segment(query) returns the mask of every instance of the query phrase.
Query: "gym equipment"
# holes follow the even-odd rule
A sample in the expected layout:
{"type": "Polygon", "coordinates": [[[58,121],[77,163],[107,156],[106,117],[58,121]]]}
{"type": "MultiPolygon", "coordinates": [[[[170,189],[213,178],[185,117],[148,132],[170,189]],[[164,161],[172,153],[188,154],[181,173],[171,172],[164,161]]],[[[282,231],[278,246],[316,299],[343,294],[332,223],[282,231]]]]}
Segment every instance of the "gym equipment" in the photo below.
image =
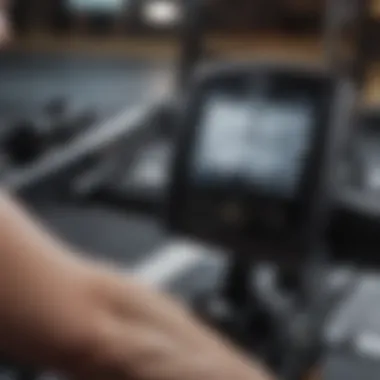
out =
{"type": "Polygon", "coordinates": [[[247,348],[257,352],[258,348],[247,333],[255,325],[261,326],[261,331],[274,334],[264,336],[283,349],[287,343],[287,353],[263,354],[284,379],[300,379],[316,360],[320,350],[323,329],[332,306],[327,300],[323,281],[328,261],[328,250],[326,246],[326,228],[331,212],[331,197],[336,164],[346,143],[350,124],[355,114],[363,67],[357,55],[362,47],[361,28],[365,12],[358,12],[366,5],[355,3],[357,9],[349,9],[350,20],[341,18],[347,11],[345,2],[333,2],[328,8],[327,27],[329,68],[326,72],[276,64],[247,65],[243,67],[229,65],[201,73],[194,81],[194,87],[184,102],[179,119],[182,127],[182,133],[174,159],[173,179],[169,199],[169,225],[175,232],[226,247],[230,250],[231,262],[221,290],[204,298],[198,306],[201,315],[247,348]],[[274,309],[250,286],[252,267],[262,260],[272,260],[280,266],[278,277],[289,280],[296,307],[289,311],[274,309]],[[349,28],[356,39],[347,51],[346,30],[348,21],[355,21],[349,28]]]}
{"type": "Polygon", "coordinates": [[[304,233],[308,234],[309,223],[314,225],[315,204],[321,196],[316,189],[320,189],[326,167],[325,158],[337,138],[334,124],[336,119],[335,110],[341,112],[335,99],[337,92],[333,78],[323,73],[295,65],[281,65],[264,63],[239,67],[231,65],[218,69],[214,67],[197,79],[181,116],[183,134],[174,158],[175,166],[171,188],[169,210],[170,226],[177,232],[191,235],[226,246],[245,255],[264,244],[261,248],[266,258],[272,254],[279,255],[276,248],[280,247],[283,259],[288,260],[290,252],[296,253],[304,233]],[[268,238],[274,243],[268,247],[268,238]]]}
{"type": "MultiPolygon", "coordinates": [[[[51,174],[55,178],[81,161],[88,156],[93,156],[100,152],[104,152],[106,146],[110,147],[115,142],[112,150],[115,154],[115,162],[116,166],[122,151],[128,151],[131,145],[126,146],[119,144],[121,135],[128,141],[128,134],[131,133],[131,139],[135,150],[158,136],[165,135],[162,131],[167,130],[166,134],[172,135],[172,106],[176,99],[182,96],[182,83],[187,81],[193,66],[198,62],[199,50],[196,46],[199,40],[198,38],[194,39],[194,33],[197,29],[192,22],[199,19],[199,4],[203,4],[199,0],[187,2],[183,1],[194,18],[187,22],[181,27],[181,38],[183,49],[181,56],[175,88],[171,99],[153,99],[143,106],[135,109],[123,111],[118,115],[102,121],[90,131],[79,136],[79,141],[87,141],[82,144],[76,141],[61,149],[56,149],[52,154],[37,160],[29,167],[17,174],[13,172],[3,180],[4,184],[14,189],[21,187],[25,188],[34,186],[41,181],[49,180],[51,174]],[[133,132],[140,134],[145,137],[147,133],[153,138],[149,141],[145,138],[137,139],[142,143],[137,143],[133,132]],[[13,182],[15,177],[20,178],[20,184],[13,182]],[[101,128],[100,141],[96,136],[101,128]],[[81,151],[76,150],[81,145],[81,151]],[[117,127],[113,128],[116,122],[117,127]],[[105,142],[101,140],[105,137],[105,142]]],[[[114,176],[115,171],[105,172],[103,165],[100,165],[98,181],[94,182],[94,188],[89,192],[95,192],[104,184],[108,183],[110,178],[114,176]]],[[[96,165],[88,170],[94,173],[97,169],[96,165]]],[[[26,128],[30,132],[33,128],[26,128]]]]}
{"type": "Polygon", "coordinates": [[[380,199],[378,190],[378,139],[380,128],[380,116],[378,110],[371,108],[363,111],[361,119],[352,133],[339,175],[341,184],[337,193],[334,216],[329,231],[329,240],[332,244],[332,248],[338,260],[344,260],[357,263],[365,267],[370,267],[378,264],[378,247],[380,243],[378,232],[380,225],[380,199]]]}
{"type": "Polygon", "coordinates": [[[182,0],[185,3],[183,12],[184,16],[182,21],[181,36],[181,50],[178,74],[178,87],[184,91],[188,89],[189,82],[191,81],[193,73],[201,61],[205,54],[205,48],[203,39],[205,30],[205,2],[201,0],[196,0],[192,1],[182,0]]]}
{"type": "MultiPolygon", "coordinates": [[[[318,69],[278,63],[274,64],[264,63],[243,67],[228,65],[218,69],[212,66],[206,73],[195,78],[195,85],[181,107],[183,111],[179,118],[183,132],[175,158],[169,208],[170,226],[178,232],[187,233],[219,243],[244,253],[252,250],[252,241],[268,240],[268,236],[280,240],[276,243],[283,249],[285,239],[303,241],[305,232],[306,240],[315,244],[315,238],[309,235],[311,229],[318,236],[321,225],[310,227],[314,218],[319,219],[317,208],[321,209],[324,202],[321,193],[329,182],[331,173],[326,174],[330,165],[330,148],[337,149],[337,156],[341,153],[340,145],[346,141],[351,117],[355,115],[356,97],[361,81],[361,60],[357,58],[361,40],[353,42],[355,50],[349,57],[343,49],[347,20],[341,20],[341,14],[345,4],[334,2],[330,5],[326,24],[328,65],[331,69],[324,72],[318,69]],[[249,125],[252,119],[257,125],[249,125]],[[293,163],[288,167],[283,165],[289,162],[293,163]]],[[[354,37],[358,38],[360,29],[355,23],[354,37]]],[[[363,21],[359,16],[357,24],[363,21]]]]}
{"type": "MultiPolygon", "coordinates": [[[[314,273],[307,281],[312,281],[324,259],[321,253],[321,237],[327,219],[326,190],[330,180],[330,165],[336,158],[336,145],[344,132],[340,123],[347,121],[348,108],[339,106],[337,101],[341,96],[338,83],[326,73],[295,66],[276,65],[265,63],[240,67],[231,65],[217,69],[213,68],[195,80],[195,84],[181,115],[183,133],[174,158],[173,180],[169,197],[169,225],[174,232],[218,244],[231,250],[231,263],[226,275],[225,284],[219,293],[208,298],[200,314],[208,314],[214,303],[223,304],[226,311],[220,315],[205,315],[240,343],[253,345],[252,338],[246,335],[250,327],[265,321],[268,325],[261,332],[278,330],[272,315],[250,289],[252,265],[262,260],[272,260],[278,264],[287,265],[295,284],[292,294],[307,291],[301,297],[308,307],[314,307],[315,288],[306,290],[299,273],[314,273]],[[312,266],[305,270],[305,263],[312,266]]],[[[303,342],[302,351],[309,353],[315,338],[314,325],[310,325],[310,342],[303,342]]],[[[264,340],[275,338],[266,336],[264,340]]],[[[249,349],[257,350],[256,346],[249,349]]]]}
{"type": "MultiPolygon", "coordinates": [[[[131,106],[110,118],[106,113],[105,121],[97,121],[88,128],[83,128],[68,144],[57,144],[50,149],[45,149],[44,154],[23,165],[11,165],[1,178],[2,186],[7,187],[22,197],[35,214],[56,233],[79,249],[88,252],[96,259],[110,261],[129,268],[138,262],[143,261],[166,240],[166,235],[156,220],[115,210],[89,202],[85,203],[80,197],[69,192],[68,184],[86,171],[89,163],[93,164],[96,159],[101,160],[111,152],[116,143],[123,144],[126,151],[135,149],[135,144],[140,145],[145,141],[151,127],[150,120],[158,103],[153,102],[131,110],[131,106]],[[99,239],[94,239],[95,234],[99,239]],[[66,204],[62,198],[66,198],[66,204]]],[[[53,99],[42,112],[38,112],[36,116],[29,119],[38,123],[40,119],[47,120],[54,119],[54,123],[60,121],[68,109],[69,117],[75,119],[81,104],[75,104],[74,112],[70,113],[70,109],[63,99],[53,99]]],[[[109,66],[120,66],[117,61],[104,66],[106,71],[109,66]]],[[[44,94],[40,95],[43,100],[49,97],[44,94]]],[[[127,102],[127,96],[121,100],[127,102]]],[[[137,92],[133,95],[137,100],[137,92]]],[[[95,82],[90,88],[94,88],[95,82]]],[[[100,106],[99,112],[103,112],[100,106]]]]}
{"type": "MultiPolygon", "coordinates": [[[[120,208],[129,209],[132,204],[140,210],[151,212],[156,212],[161,205],[164,198],[162,194],[166,191],[166,181],[156,182],[153,187],[148,183],[144,188],[131,178],[131,181],[120,181],[120,177],[128,177],[129,169],[135,164],[137,155],[141,155],[145,145],[154,144],[170,146],[172,142],[172,136],[176,133],[174,123],[175,105],[186,91],[186,87],[192,72],[202,56],[201,21],[201,16],[203,9],[203,3],[198,0],[185,3],[189,17],[185,18],[180,30],[182,52],[179,63],[173,93],[168,99],[153,100],[140,108],[123,111],[120,115],[100,123],[91,130],[78,136],[78,141],[74,140],[69,144],[61,149],[56,149],[22,170],[11,173],[4,178],[4,182],[9,188],[26,190],[39,184],[47,182],[51,183],[60,178],[59,185],[60,193],[65,188],[70,195],[81,199],[91,196],[93,200],[109,204],[120,208]],[[112,187],[113,180],[118,184],[125,182],[126,188],[112,187]],[[74,178],[71,184],[66,181],[69,177],[74,178]],[[94,162],[91,158],[89,164],[87,157],[96,157],[94,162]],[[78,174],[84,178],[77,183],[78,174]],[[73,168],[75,173],[69,176],[63,173],[72,173],[73,168]],[[82,162],[86,162],[83,168],[82,162]]],[[[164,147],[161,162],[166,163],[170,157],[170,149],[164,147]]]]}
{"type": "MultiPolygon", "coordinates": [[[[131,166],[135,168],[130,175],[123,167],[118,171],[112,170],[112,173],[99,169],[98,180],[91,186],[87,186],[87,195],[91,195],[93,199],[118,207],[129,208],[137,208],[138,211],[156,214],[162,207],[167,189],[167,172],[172,151],[173,137],[177,135],[177,122],[176,117],[178,104],[188,91],[195,68],[200,64],[205,55],[205,48],[203,39],[205,27],[205,2],[201,0],[179,0],[182,5],[182,18],[179,27],[180,54],[174,81],[173,93],[165,101],[158,104],[152,114],[150,121],[152,133],[150,139],[144,141],[154,152],[161,152],[155,156],[155,170],[159,175],[137,176],[133,174],[141,168],[141,163],[148,162],[150,154],[146,155],[142,149],[138,149],[138,153],[133,155],[131,166]]],[[[123,153],[118,153],[111,167],[115,167],[123,153]]],[[[143,171],[152,172],[145,164],[143,171]]],[[[129,154],[126,162],[131,162],[129,154]]],[[[92,173],[98,169],[94,168],[90,172],[92,173]]]]}
{"type": "Polygon", "coordinates": [[[7,153],[11,160],[16,165],[23,165],[32,163],[43,155],[48,151],[53,149],[66,143],[73,138],[95,124],[96,120],[96,113],[92,110],[86,110],[77,114],[72,114],[68,108],[64,99],[57,98],[52,100],[47,104],[43,114],[34,120],[27,119],[15,122],[6,137],[1,143],[3,152],[7,153]]]}
{"type": "MultiPolygon", "coordinates": [[[[372,254],[375,246],[373,242],[379,240],[376,233],[370,233],[371,239],[366,238],[369,230],[376,232],[376,220],[380,215],[377,211],[377,197],[360,191],[353,191],[349,182],[342,178],[341,172],[346,170],[339,165],[337,169],[336,176],[333,211],[334,216],[329,240],[333,243],[334,248],[332,254],[336,260],[343,261],[359,257],[365,259],[361,264],[377,263],[376,255],[372,254]],[[362,252],[361,245],[370,246],[370,250],[362,252]]],[[[162,206],[163,196],[167,190],[167,172],[171,154],[172,138],[167,141],[161,136],[147,144],[152,150],[163,152],[162,157],[154,154],[154,164],[148,164],[151,155],[141,151],[134,162],[143,163],[147,173],[154,171],[161,175],[152,175],[152,180],[149,180],[149,175],[139,177],[133,175],[129,178],[123,170],[110,177],[109,182],[105,181],[98,182],[98,187],[93,189],[96,198],[119,207],[136,207],[139,211],[156,213],[162,206]]],[[[351,28],[351,36],[349,35],[346,20],[338,15],[339,11],[334,6],[329,9],[330,14],[326,18],[326,43],[330,64],[337,76],[345,75],[351,79],[346,81],[343,102],[355,103],[363,80],[364,69],[368,60],[367,43],[357,31],[364,30],[361,20],[351,28]],[[332,38],[344,40],[343,46],[350,47],[350,50],[343,50],[335,44],[329,44],[332,38]],[[342,66],[342,61],[348,63],[342,66]]],[[[191,74],[202,60],[204,50],[202,35],[202,4],[194,2],[191,9],[193,15],[198,14],[198,18],[194,16],[188,26],[187,43],[182,56],[187,68],[180,71],[185,79],[178,82],[185,85],[181,88],[186,88],[186,83],[191,83],[191,74]],[[186,55],[191,58],[185,60],[186,55]]],[[[158,125],[176,125],[176,117],[172,110],[173,107],[163,106],[161,112],[162,118],[158,117],[158,125]],[[171,118],[172,122],[167,121],[171,118]]],[[[355,124],[367,123],[365,113],[357,112],[353,108],[350,123],[355,124]]],[[[348,152],[342,152],[342,163],[352,160],[345,156],[348,152]]],[[[351,12],[361,13],[361,9],[356,10],[351,8],[351,12]]],[[[357,140],[353,138],[353,145],[357,140]]],[[[348,166],[353,165],[349,161],[348,166]]]]}

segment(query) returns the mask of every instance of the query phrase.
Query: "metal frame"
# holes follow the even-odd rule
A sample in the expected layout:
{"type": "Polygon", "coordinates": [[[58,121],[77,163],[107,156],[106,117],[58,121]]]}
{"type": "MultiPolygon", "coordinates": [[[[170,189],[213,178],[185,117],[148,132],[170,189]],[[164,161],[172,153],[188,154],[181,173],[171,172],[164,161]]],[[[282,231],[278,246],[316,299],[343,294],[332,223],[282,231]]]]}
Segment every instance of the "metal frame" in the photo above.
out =
{"type": "MultiPolygon", "coordinates": [[[[325,38],[326,42],[326,59],[329,73],[336,78],[336,84],[333,96],[333,114],[330,119],[328,143],[323,148],[323,158],[318,180],[318,185],[313,196],[315,205],[311,213],[309,223],[309,232],[305,239],[304,249],[311,256],[306,260],[307,278],[302,278],[300,283],[301,295],[301,300],[305,306],[306,311],[315,311],[324,310],[325,305],[321,288],[315,273],[320,277],[329,254],[321,246],[321,238],[325,235],[326,221],[331,209],[330,200],[330,185],[334,174],[331,168],[331,164],[339,155],[339,149],[344,143],[344,139],[348,134],[348,128],[354,119],[357,108],[359,91],[362,87],[367,62],[366,33],[367,3],[362,0],[352,0],[350,8],[347,0],[327,0],[326,9],[325,38]],[[347,28],[353,38],[350,55],[346,56],[345,41],[347,28]]],[[[249,290],[250,267],[246,260],[241,260],[239,255],[230,259],[230,266],[226,273],[227,281],[223,290],[232,303],[237,302],[242,298],[246,301],[249,290]]],[[[294,351],[290,350],[291,365],[284,367],[283,378],[297,378],[303,374],[305,361],[309,353],[318,347],[319,331],[321,324],[319,319],[317,325],[311,316],[309,328],[312,338],[300,352],[298,347],[293,347],[294,351]]]]}
{"type": "Polygon", "coordinates": [[[205,0],[179,0],[183,2],[184,17],[180,33],[181,52],[179,61],[178,84],[179,90],[186,91],[190,82],[195,68],[200,61],[204,52],[204,39],[205,23],[204,14],[205,0]]]}
{"type": "Polygon", "coordinates": [[[326,12],[324,28],[325,30],[325,42],[326,60],[329,67],[336,75],[349,77],[360,87],[365,75],[365,71],[368,60],[368,49],[367,28],[370,17],[369,0],[326,0],[326,12]],[[351,55],[344,57],[345,39],[349,33],[352,38],[351,55]]]}
{"type": "Polygon", "coordinates": [[[102,152],[108,147],[123,140],[133,141],[134,145],[137,141],[131,137],[137,138],[145,135],[147,128],[149,131],[149,120],[154,116],[162,101],[156,101],[154,100],[143,106],[132,109],[128,108],[111,119],[105,121],[87,131],[79,137],[71,144],[48,154],[35,163],[28,167],[14,171],[1,180],[2,186],[12,191],[25,191],[45,181],[51,180],[54,177],[58,176],[64,171],[74,167],[88,156],[92,156],[102,152]]]}

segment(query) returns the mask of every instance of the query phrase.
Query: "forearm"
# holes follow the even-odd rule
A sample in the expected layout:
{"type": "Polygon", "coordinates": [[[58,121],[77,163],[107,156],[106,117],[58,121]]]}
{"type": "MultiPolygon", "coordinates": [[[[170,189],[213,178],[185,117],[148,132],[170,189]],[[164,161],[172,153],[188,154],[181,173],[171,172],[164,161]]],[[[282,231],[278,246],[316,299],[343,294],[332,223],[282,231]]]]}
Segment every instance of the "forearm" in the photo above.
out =
{"type": "Polygon", "coordinates": [[[201,380],[205,379],[266,380],[265,374],[241,355],[216,337],[206,328],[198,324],[190,314],[166,296],[102,267],[88,262],[69,253],[70,249],[38,227],[34,221],[8,197],[0,196],[0,349],[5,350],[19,360],[28,361],[35,365],[66,371],[79,379],[129,379],[134,377],[144,380],[201,380]]]}
{"type": "Polygon", "coordinates": [[[98,349],[92,352],[91,360],[78,372],[80,379],[129,379],[133,374],[138,379],[171,380],[269,380],[269,375],[258,363],[254,364],[234,348],[196,321],[193,316],[169,298],[134,281],[106,276],[98,280],[98,285],[104,290],[94,292],[104,300],[99,305],[107,303],[108,308],[100,323],[98,349]]]}
{"type": "Polygon", "coordinates": [[[19,204],[6,194],[0,192],[0,350],[22,361],[27,361],[37,365],[54,365],[64,357],[66,353],[80,347],[85,338],[87,324],[77,317],[87,311],[89,307],[85,302],[91,302],[86,294],[91,270],[79,257],[68,254],[70,250],[36,223],[19,204]]]}

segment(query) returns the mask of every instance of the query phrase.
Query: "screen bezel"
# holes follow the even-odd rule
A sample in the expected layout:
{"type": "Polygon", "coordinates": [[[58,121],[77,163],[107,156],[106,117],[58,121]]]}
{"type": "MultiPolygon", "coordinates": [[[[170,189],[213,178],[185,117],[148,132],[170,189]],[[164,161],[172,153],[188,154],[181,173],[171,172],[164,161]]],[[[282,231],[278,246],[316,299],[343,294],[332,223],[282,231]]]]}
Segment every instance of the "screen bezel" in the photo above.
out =
{"type": "MultiPolygon", "coordinates": [[[[210,83],[227,78],[232,75],[242,77],[264,75],[281,75],[306,80],[317,84],[320,94],[319,115],[315,128],[315,142],[311,149],[311,153],[306,165],[298,196],[298,209],[301,214],[299,218],[306,221],[305,225],[300,226],[300,231],[288,235],[287,242],[293,248],[302,242],[303,231],[307,229],[307,223],[312,213],[312,203],[315,197],[315,189],[319,188],[319,182],[321,178],[321,167],[320,163],[325,152],[326,140],[329,136],[329,129],[331,125],[332,110],[335,85],[335,81],[323,70],[313,67],[299,66],[292,64],[280,64],[256,63],[258,64],[223,65],[200,73],[194,78],[192,89],[183,102],[179,114],[179,122],[180,130],[173,162],[172,172],[168,203],[168,218],[169,228],[174,232],[198,238],[243,252],[252,250],[253,245],[266,246],[266,242],[258,241],[239,241],[232,239],[223,240],[223,237],[203,236],[200,232],[189,231],[186,224],[186,217],[184,213],[186,202],[189,197],[189,173],[195,140],[199,131],[199,125],[198,120],[202,103],[203,93],[210,83]]],[[[277,241],[280,245],[284,245],[283,236],[277,241]]],[[[275,248],[276,243],[275,238],[271,249],[275,248]]]]}

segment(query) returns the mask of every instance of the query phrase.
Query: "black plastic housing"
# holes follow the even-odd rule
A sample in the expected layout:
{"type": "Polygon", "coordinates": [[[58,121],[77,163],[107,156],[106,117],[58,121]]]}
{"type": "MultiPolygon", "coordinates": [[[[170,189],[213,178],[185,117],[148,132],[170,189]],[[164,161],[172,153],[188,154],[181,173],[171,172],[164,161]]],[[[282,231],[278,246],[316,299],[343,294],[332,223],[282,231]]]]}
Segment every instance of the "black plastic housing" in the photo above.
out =
{"type": "MultiPolygon", "coordinates": [[[[205,70],[194,78],[189,96],[184,101],[179,115],[180,133],[174,156],[168,202],[168,223],[171,230],[177,233],[218,245],[243,254],[253,255],[257,258],[262,255],[266,259],[282,257],[287,260],[293,255],[298,255],[306,247],[312,235],[308,232],[316,218],[316,204],[322,200],[321,194],[325,189],[326,157],[330,147],[331,130],[336,84],[329,74],[318,68],[284,64],[269,64],[265,62],[253,64],[223,65],[205,70]],[[199,118],[205,94],[210,90],[210,86],[222,86],[232,80],[240,81],[243,85],[248,82],[263,82],[263,79],[275,84],[282,83],[284,93],[297,89],[311,97],[315,103],[312,144],[305,160],[304,168],[296,196],[290,202],[269,197],[254,190],[247,192],[243,191],[239,194],[237,188],[213,193],[200,209],[196,213],[192,199],[194,192],[189,180],[189,173],[194,152],[194,146],[199,133],[199,118]],[[255,223],[238,224],[226,226],[222,225],[217,213],[223,202],[240,202],[243,198],[242,208],[252,208],[251,214],[256,216],[255,223]],[[287,214],[286,222],[276,227],[267,221],[268,215],[276,214],[278,207],[287,214]]],[[[321,202],[321,208],[326,207],[321,202]]]]}

